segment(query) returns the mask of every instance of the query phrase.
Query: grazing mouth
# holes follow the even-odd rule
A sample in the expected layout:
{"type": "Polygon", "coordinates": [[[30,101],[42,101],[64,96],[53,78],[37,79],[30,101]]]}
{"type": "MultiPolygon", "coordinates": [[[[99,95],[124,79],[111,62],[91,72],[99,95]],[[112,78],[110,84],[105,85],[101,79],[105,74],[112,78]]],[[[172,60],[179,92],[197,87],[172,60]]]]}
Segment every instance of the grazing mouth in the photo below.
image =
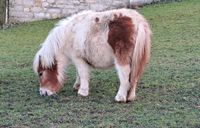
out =
{"type": "Polygon", "coordinates": [[[40,95],[43,96],[50,96],[54,94],[55,93],[50,90],[46,88],[40,88],[39,91],[40,95]]]}

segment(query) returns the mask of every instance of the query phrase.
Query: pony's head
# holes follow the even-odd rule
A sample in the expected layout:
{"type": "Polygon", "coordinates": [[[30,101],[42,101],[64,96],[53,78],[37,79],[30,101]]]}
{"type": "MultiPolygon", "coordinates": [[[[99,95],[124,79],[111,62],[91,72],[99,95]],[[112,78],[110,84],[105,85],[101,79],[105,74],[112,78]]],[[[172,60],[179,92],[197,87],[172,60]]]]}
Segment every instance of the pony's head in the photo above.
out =
{"type": "Polygon", "coordinates": [[[46,65],[41,56],[40,55],[36,55],[33,66],[33,68],[35,72],[38,76],[38,78],[40,86],[39,91],[41,96],[42,95],[49,95],[47,96],[51,95],[55,93],[60,89],[61,85],[58,78],[58,67],[57,67],[58,65],[56,60],[54,58],[54,62],[50,65],[46,65]]]}
{"type": "Polygon", "coordinates": [[[35,72],[38,76],[40,85],[40,94],[43,95],[51,95],[55,93],[60,89],[62,84],[64,80],[64,72],[65,62],[64,55],[62,51],[63,46],[64,47],[66,40],[66,25],[68,24],[68,20],[66,19],[61,21],[49,32],[49,33],[47,37],[43,43],[42,42],[41,47],[40,49],[35,56],[33,64],[33,68],[35,72]]]}

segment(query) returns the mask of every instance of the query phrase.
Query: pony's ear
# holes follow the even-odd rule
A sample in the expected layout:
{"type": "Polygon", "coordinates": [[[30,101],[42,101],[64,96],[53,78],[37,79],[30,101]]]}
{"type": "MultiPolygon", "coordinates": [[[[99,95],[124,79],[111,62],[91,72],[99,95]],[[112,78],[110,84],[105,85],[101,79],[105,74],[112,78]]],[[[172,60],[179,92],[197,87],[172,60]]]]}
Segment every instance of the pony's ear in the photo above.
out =
{"type": "Polygon", "coordinates": [[[42,67],[41,60],[41,56],[39,54],[39,67],[42,67]]]}

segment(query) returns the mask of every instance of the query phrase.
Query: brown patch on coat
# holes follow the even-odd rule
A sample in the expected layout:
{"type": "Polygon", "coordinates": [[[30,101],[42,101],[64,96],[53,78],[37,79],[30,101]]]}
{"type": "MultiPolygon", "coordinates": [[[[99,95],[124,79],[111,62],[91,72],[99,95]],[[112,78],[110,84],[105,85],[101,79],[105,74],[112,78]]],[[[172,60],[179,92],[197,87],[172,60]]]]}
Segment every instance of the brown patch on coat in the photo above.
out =
{"type": "Polygon", "coordinates": [[[114,15],[114,19],[113,20],[109,22],[109,29],[108,38],[108,42],[112,48],[119,64],[124,65],[129,64],[130,62],[131,54],[133,50],[135,45],[134,32],[134,26],[130,17],[124,16],[123,17],[121,13],[118,17],[115,13],[114,15]]]}
{"type": "Polygon", "coordinates": [[[96,24],[97,23],[99,22],[99,18],[97,16],[95,19],[96,24]]]}
{"type": "Polygon", "coordinates": [[[57,75],[58,75],[57,62],[55,61],[53,65],[51,67],[47,68],[42,66],[41,61],[39,61],[39,65],[38,70],[39,79],[40,87],[46,88],[52,91],[53,92],[57,92],[60,88],[60,83],[59,83],[57,75]]]}

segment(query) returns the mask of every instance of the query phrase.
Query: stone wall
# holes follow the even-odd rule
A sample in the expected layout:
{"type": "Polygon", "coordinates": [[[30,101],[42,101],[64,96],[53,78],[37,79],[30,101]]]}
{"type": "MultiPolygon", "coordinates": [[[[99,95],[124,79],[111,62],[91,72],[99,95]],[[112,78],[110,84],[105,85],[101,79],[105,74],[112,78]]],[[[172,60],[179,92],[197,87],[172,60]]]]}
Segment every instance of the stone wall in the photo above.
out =
{"type": "Polygon", "coordinates": [[[129,0],[9,0],[9,21],[12,22],[18,22],[18,21],[22,22],[46,19],[52,19],[64,17],[80,11],[83,10],[88,10],[90,9],[99,11],[109,9],[124,7],[127,7],[129,4],[129,0]]]}

